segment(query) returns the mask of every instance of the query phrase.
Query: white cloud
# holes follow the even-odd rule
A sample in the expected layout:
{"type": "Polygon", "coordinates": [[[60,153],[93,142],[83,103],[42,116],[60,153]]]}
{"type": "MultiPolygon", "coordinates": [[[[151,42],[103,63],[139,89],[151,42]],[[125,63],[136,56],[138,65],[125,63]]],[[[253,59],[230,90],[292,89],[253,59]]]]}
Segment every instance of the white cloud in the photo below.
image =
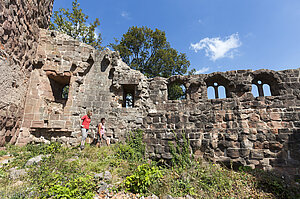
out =
{"type": "Polygon", "coordinates": [[[202,74],[209,71],[210,68],[208,67],[205,67],[201,68],[201,69],[196,71],[195,74],[202,74]]]}
{"type": "Polygon", "coordinates": [[[122,17],[126,19],[130,19],[130,16],[128,12],[124,11],[122,11],[121,14],[122,17]]]}
{"type": "Polygon", "coordinates": [[[213,38],[205,38],[201,40],[197,43],[193,44],[190,45],[190,48],[197,52],[200,50],[204,49],[206,53],[205,55],[209,57],[210,57],[211,60],[215,61],[218,59],[226,57],[233,58],[236,52],[237,52],[236,48],[240,47],[242,44],[240,40],[239,39],[238,33],[230,35],[223,40],[219,37],[213,38]]]}

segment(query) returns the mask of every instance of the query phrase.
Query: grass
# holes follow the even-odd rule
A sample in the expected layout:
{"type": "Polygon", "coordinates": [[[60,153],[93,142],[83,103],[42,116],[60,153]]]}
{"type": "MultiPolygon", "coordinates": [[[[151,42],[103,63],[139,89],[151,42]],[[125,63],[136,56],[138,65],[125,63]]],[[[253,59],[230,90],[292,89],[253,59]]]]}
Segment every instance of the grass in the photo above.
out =
{"type": "Polygon", "coordinates": [[[187,145],[176,146],[173,151],[173,157],[172,166],[166,166],[160,162],[153,161],[146,159],[145,147],[140,137],[143,133],[137,133],[128,139],[126,144],[119,144],[98,148],[91,146],[87,146],[82,152],[77,148],[68,148],[56,143],[48,145],[28,145],[24,147],[8,146],[3,154],[10,154],[15,158],[6,165],[0,169],[0,198],[91,198],[96,194],[97,186],[97,182],[93,178],[94,174],[106,171],[110,171],[112,175],[112,179],[109,183],[115,186],[111,189],[116,192],[123,191],[129,191],[140,194],[145,196],[154,194],[160,196],[171,195],[175,197],[190,195],[197,198],[300,198],[300,191],[299,186],[286,182],[282,179],[270,173],[259,170],[253,170],[246,168],[241,168],[237,171],[223,167],[217,164],[209,163],[194,159],[189,155],[189,151],[181,147],[186,147],[187,145]],[[27,169],[27,175],[19,179],[13,180],[9,178],[9,168],[27,169]],[[39,163],[31,166],[25,166],[26,162],[31,158],[41,154],[52,154],[39,163]],[[182,158],[180,163],[176,162],[178,158],[175,153],[187,156],[182,158]],[[189,161],[185,164],[181,161],[189,161]]]}

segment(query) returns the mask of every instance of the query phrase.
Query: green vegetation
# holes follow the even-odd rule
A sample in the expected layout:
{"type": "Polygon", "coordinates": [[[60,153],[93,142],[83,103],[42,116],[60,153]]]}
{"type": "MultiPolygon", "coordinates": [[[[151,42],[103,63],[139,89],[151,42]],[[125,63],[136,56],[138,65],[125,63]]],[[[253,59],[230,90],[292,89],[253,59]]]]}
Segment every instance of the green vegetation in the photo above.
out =
{"type": "Polygon", "coordinates": [[[125,159],[123,160],[138,161],[144,158],[145,156],[146,149],[146,145],[143,142],[143,131],[139,130],[133,132],[129,132],[126,138],[126,142],[125,144],[119,143],[116,149],[116,155],[120,158],[125,159]]]}
{"type": "Polygon", "coordinates": [[[169,43],[166,38],[165,32],[157,29],[153,30],[149,28],[145,27],[136,27],[134,26],[129,28],[127,33],[123,34],[123,36],[119,42],[116,38],[116,44],[109,44],[113,49],[119,51],[120,55],[124,62],[132,68],[140,71],[144,74],[149,77],[154,77],[158,76],[165,77],[169,77],[173,75],[182,75],[186,73],[190,63],[187,58],[185,53],[178,53],[176,49],[171,48],[169,43]]]}
{"type": "Polygon", "coordinates": [[[95,21],[87,25],[87,21],[89,16],[83,13],[81,8],[79,8],[80,4],[75,0],[72,3],[72,12],[68,9],[61,8],[57,11],[53,12],[51,20],[49,29],[58,31],[68,35],[75,39],[92,46],[97,49],[103,50],[103,48],[101,45],[102,41],[101,34],[96,31],[100,23],[98,18],[95,19],[95,21]]]}
{"type": "Polygon", "coordinates": [[[7,155],[7,151],[0,151],[0,157],[6,155],[7,155]]]}
{"type": "Polygon", "coordinates": [[[143,164],[138,166],[136,171],[131,175],[125,178],[124,185],[126,191],[130,191],[134,193],[143,193],[143,194],[147,193],[149,189],[152,185],[156,183],[156,180],[158,180],[162,178],[162,171],[159,167],[146,164],[143,164]]]}
{"type": "Polygon", "coordinates": [[[189,147],[189,141],[184,134],[176,135],[175,141],[170,144],[170,151],[173,158],[169,161],[155,161],[147,159],[147,155],[145,145],[142,139],[143,135],[143,131],[137,131],[128,134],[127,143],[120,143],[109,146],[96,147],[88,146],[82,151],[77,148],[68,148],[56,143],[37,145],[28,145],[24,147],[11,146],[7,146],[5,151],[0,154],[8,154],[12,155],[14,159],[0,169],[0,198],[93,198],[99,186],[99,181],[93,177],[96,173],[108,171],[112,174],[112,178],[105,182],[113,185],[110,191],[118,192],[125,191],[147,196],[153,194],[160,196],[171,195],[175,197],[190,195],[196,198],[300,198],[299,184],[297,188],[297,186],[287,182],[271,173],[265,172],[261,170],[253,170],[247,167],[242,167],[237,171],[223,167],[219,165],[203,161],[192,156],[189,147]],[[17,179],[10,179],[11,168],[16,168],[21,169],[26,169],[27,173],[26,175],[17,179]],[[30,166],[26,166],[26,163],[29,159],[38,155],[48,155],[43,160],[30,166]]]}

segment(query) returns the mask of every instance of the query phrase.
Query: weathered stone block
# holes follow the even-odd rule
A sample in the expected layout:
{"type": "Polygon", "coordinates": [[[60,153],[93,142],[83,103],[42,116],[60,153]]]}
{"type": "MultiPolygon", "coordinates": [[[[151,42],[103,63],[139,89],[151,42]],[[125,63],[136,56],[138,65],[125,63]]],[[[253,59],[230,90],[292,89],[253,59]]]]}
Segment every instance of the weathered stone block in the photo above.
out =
{"type": "Polygon", "coordinates": [[[42,121],[32,121],[31,124],[31,128],[43,128],[44,126],[44,122],[42,121]]]}
{"type": "Polygon", "coordinates": [[[262,150],[251,150],[251,153],[250,158],[253,159],[258,159],[259,160],[264,158],[264,151],[262,150]]]}
{"type": "Polygon", "coordinates": [[[239,150],[241,149],[235,148],[228,148],[227,151],[227,156],[232,158],[236,158],[240,157],[240,155],[239,150]]]}
{"type": "Polygon", "coordinates": [[[244,158],[249,157],[250,153],[250,149],[240,149],[239,152],[241,157],[244,158]]]}
{"type": "Polygon", "coordinates": [[[269,141],[269,146],[270,150],[275,151],[281,150],[283,148],[283,144],[280,143],[275,141],[271,141],[270,143],[269,141]]]}
{"type": "Polygon", "coordinates": [[[270,119],[274,121],[280,121],[281,119],[281,114],[279,113],[274,112],[270,113],[270,119]]]}
{"type": "Polygon", "coordinates": [[[153,119],[153,123],[159,123],[160,121],[160,117],[154,117],[153,119]]]}
{"type": "Polygon", "coordinates": [[[66,121],[61,121],[57,120],[57,121],[54,120],[50,122],[49,126],[52,128],[63,128],[61,129],[65,128],[66,121]]]}

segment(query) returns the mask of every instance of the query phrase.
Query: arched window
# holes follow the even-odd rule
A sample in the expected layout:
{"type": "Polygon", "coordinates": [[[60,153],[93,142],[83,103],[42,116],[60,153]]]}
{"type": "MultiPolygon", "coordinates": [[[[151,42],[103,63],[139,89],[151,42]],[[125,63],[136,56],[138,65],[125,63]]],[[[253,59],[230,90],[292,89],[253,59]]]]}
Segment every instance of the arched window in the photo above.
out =
{"type": "Polygon", "coordinates": [[[258,87],[254,84],[252,84],[252,91],[251,91],[254,97],[258,97],[259,96],[258,87]]]}
{"type": "Polygon", "coordinates": [[[226,89],[223,85],[219,85],[219,84],[215,82],[216,83],[214,83],[210,86],[207,88],[207,93],[208,99],[219,99],[226,98],[226,89]]]}
{"type": "Polygon", "coordinates": [[[253,96],[277,96],[281,94],[282,89],[283,89],[279,82],[280,82],[278,75],[272,71],[258,70],[253,73],[253,77],[252,84],[254,84],[257,86],[258,94],[259,95],[256,95],[253,91],[253,96]]]}
{"type": "Polygon", "coordinates": [[[175,82],[168,85],[168,100],[182,100],[186,99],[186,87],[184,86],[185,85],[177,82],[175,82]]]}
{"type": "Polygon", "coordinates": [[[219,86],[218,89],[219,98],[222,99],[222,98],[226,98],[226,91],[224,86],[219,86]]]}
{"type": "Polygon", "coordinates": [[[204,80],[207,86],[207,95],[208,99],[221,99],[231,97],[230,90],[227,89],[229,89],[230,81],[226,78],[220,74],[214,74],[205,80],[204,80]]]}
{"type": "Polygon", "coordinates": [[[207,93],[208,99],[215,99],[216,98],[215,95],[215,91],[213,86],[209,86],[207,89],[207,93]]]}
{"type": "Polygon", "coordinates": [[[264,84],[262,80],[257,80],[257,79],[253,81],[252,88],[252,93],[254,97],[256,97],[261,96],[259,97],[266,96],[272,96],[271,91],[270,85],[265,83],[264,84]]]}
{"type": "Polygon", "coordinates": [[[271,96],[271,92],[270,87],[268,84],[263,84],[263,90],[264,96],[271,96]]]}

